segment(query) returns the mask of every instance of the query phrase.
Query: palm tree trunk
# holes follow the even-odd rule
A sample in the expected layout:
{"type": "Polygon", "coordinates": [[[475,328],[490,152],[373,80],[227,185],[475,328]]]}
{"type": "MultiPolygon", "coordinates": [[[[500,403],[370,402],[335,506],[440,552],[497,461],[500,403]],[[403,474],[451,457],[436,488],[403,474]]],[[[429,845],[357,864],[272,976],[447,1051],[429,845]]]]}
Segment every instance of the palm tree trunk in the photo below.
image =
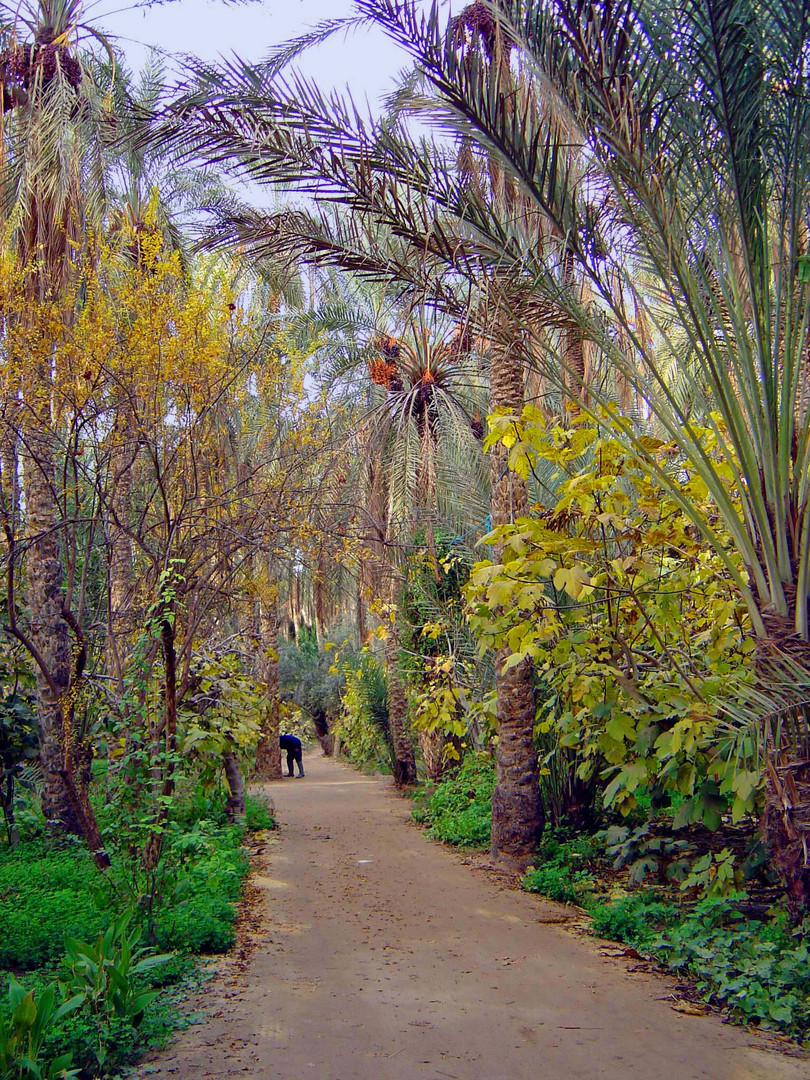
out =
{"type": "Polygon", "coordinates": [[[414,784],[416,780],[416,770],[414,750],[410,735],[407,711],[407,699],[398,669],[398,662],[400,645],[396,627],[396,623],[392,623],[385,644],[385,663],[388,691],[389,722],[394,751],[394,780],[398,787],[414,784]]]}
{"type": "MultiPolygon", "coordinates": [[[[581,404],[587,406],[588,398],[586,379],[585,342],[582,328],[572,322],[562,330],[562,348],[563,380],[570,393],[566,403],[569,410],[579,413],[581,404]]],[[[563,255],[563,285],[574,289],[575,281],[574,252],[568,247],[563,255]]]]}
{"type": "MultiPolygon", "coordinates": [[[[767,753],[765,798],[762,822],[762,832],[774,866],[784,882],[789,909],[797,920],[805,913],[810,905],[810,710],[803,704],[787,708],[770,731],[766,729],[767,753]]],[[[796,634],[796,601],[795,588],[787,591],[789,611],[785,617],[768,610],[761,612],[768,637],[760,640],[756,661],[760,676],[767,686],[773,661],[784,654],[806,671],[810,671],[810,643],[796,634]]]]}
{"type": "Polygon", "coordinates": [[[419,742],[427,776],[431,781],[438,782],[457,768],[462,756],[462,749],[460,737],[453,735],[449,735],[439,730],[429,731],[419,730],[419,742]],[[447,747],[453,747],[453,754],[448,758],[447,747]]]}
{"type": "Polygon", "coordinates": [[[279,741],[280,733],[280,706],[278,660],[278,647],[279,621],[276,603],[262,604],[260,616],[260,673],[265,689],[266,707],[262,723],[262,732],[257,748],[255,774],[263,779],[274,780],[282,778],[282,761],[279,741]]]}
{"type": "MultiPolygon", "coordinates": [[[[538,757],[534,745],[534,729],[536,709],[533,666],[528,660],[504,672],[504,665],[512,651],[504,645],[496,654],[496,679],[498,740],[496,756],[497,779],[492,802],[491,852],[494,859],[526,863],[535,853],[544,825],[544,814],[540,790],[538,757]]],[[[518,517],[528,514],[529,502],[526,483],[508,468],[508,451],[498,443],[491,452],[491,521],[493,527],[510,523],[518,517]]],[[[514,351],[502,342],[496,342],[492,350],[491,365],[491,409],[504,407],[520,415],[524,397],[524,379],[522,366],[514,351]]],[[[501,559],[502,550],[496,549],[494,556],[496,563],[501,559]]]]}

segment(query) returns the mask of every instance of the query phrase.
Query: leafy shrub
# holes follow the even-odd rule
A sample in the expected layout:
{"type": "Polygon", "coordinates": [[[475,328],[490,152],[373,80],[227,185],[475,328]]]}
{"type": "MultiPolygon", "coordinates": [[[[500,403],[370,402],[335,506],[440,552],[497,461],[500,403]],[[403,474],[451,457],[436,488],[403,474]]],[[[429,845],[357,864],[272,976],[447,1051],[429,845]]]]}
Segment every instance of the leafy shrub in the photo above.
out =
{"type": "MultiPolygon", "coordinates": [[[[177,984],[194,976],[193,952],[223,952],[233,944],[236,904],[249,863],[242,848],[243,828],[227,823],[219,793],[199,789],[182,791],[165,829],[165,848],[159,867],[160,886],[149,906],[140,891],[144,878],[140,859],[120,847],[115,853],[111,884],[101,877],[84,849],[78,845],[54,849],[45,840],[28,840],[13,850],[0,844],[0,969],[29,969],[25,994],[48,1005],[48,970],[67,953],[68,974],[61,988],[61,997],[80,1002],[69,1016],[60,1014],[58,1005],[37,1040],[37,1065],[42,1079],[51,1076],[54,1060],[87,1076],[111,1075],[137,1060],[147,1045],[163,1045],[178,1025],[177,984]],[[161,949],[181,952],[153,967],[154,957],[143,952],[137,938],[148,927],[161,949]],[[132,927],[122,934],[119,909],[124,895],[139,899],[135,912],[144,919],[142,928],[132,927]]],[[[0,999],[0,1045],[0,1054],[16,1054],[21,1040],[10,1030],[12,1007],[0,999]]],[[[248,812],[256,829],[273,824],[267,805],[250,799],[248,812]]],[[[0,1073],[0,1080],[39,1080],[33,1072],[20,1072],[16,1063],[0,1073]]],[[[0,971],[0,992],[5,993],[10,984],[0,971]]]]}
{"type": "Polygon", "coordinates": [[[611,826],[604,834],[607,853],[614,858],[613,866],[617,869],[627,869],[630,883],[639,884],[652,874],[662,881],[682,882],[689,869],[687,855],[690,847],[687,841],[652,833],[651,821],[648,820],[634,831],[625,826],[611,826]]]}
{"type": "Polygon", "coordinates": [[[676,905],[661,901],[655,893],[646,892],[629,895],[613,901],[594,904],[590,909],[592,917],[592,930],[597,936],[630,944],[636,947],[649,946],[659,933],[661,928],[670,924],[677,918],[679,910],[676,905]]]}
{"type": "Polygon", "coordinates": [[[8,989],[8,1007],[0,1018],[0,1076],[5,1080],[51,1080],[60,1077],[64,1080],[77,1074],[70,1067],[72,1063],[70,1055],[49,1056],[44,1044],[49,1028],[65,1016],[79,1008],[81,1001],[79,997],[68,999],[57,1005],[57,990],[54,984],[47,985],[38,994],[32,989],[27,989],[11,978],[8,989]]]}
{"type": "Polygon", "coordinates": [[[258,831],[266,829],[274,829],[276,824],[272,811],[267,801],[260,797],[248,795],[246,799],[245,826],[249,831],[258,831]]]}
{"type": "Polygon", "coordinates": [[[343,750],[354,763],[385,771],[391,771],[393,750],[389,726],[387,684],[384,670],[370,651],[364,650],[353,665],[345,668],[345,687],[343,692],[341,712],[334,728],[335,734],[340,737],[343,750]]]}
{"type": "Polygon", "coordinates": [[[194,953],[224,953],[233,945],[235,938],[233,924],[235,917],[235,906],[224,898],[203,894],[171,906],[157,920],[155,937],[160,948],[175,948],[194,953]]]}
{"type": "Polygon", "coordinates": [[[593,879],[587,865],[588,861],[595,853],[594,841],[587,837],[570,840],[566,839],[566,831],[561,829],[549,831],[544,837],[538,852],[539,867],[526,873],[522,886],[528,891],[539,893],[557,902],[583,904],[593,885],[593,879]]]}
{"type": "Polygon", "coordinates": [[[159,947],[197,953],[215,953],[227,951],[234,942],[235,903],[239,898],[242,882],[249,868],[247,857],[241,847],[242,831],[236,826],[219,826],[200,821],[193,830],[179,835],[173,841],[170,854],[176,859],[188,858],[190,864],[179,878],[172,895],[163,906],[156,921],[155,936],[159,947]]]}
{"type": "Polygon", "coordinates": [[[523,886],[527,891],[539,893],[556,902],[563,903],[582,904],[585,895],[592,886],[593,880],[588,872],[553,863],[528,872],[524,879],[523,886]]]}
{"type": "MultiPolygon", "coordinates": [[[[124,1017],[111,1016],[107,1019],[104,1047],[106,1059],[103,1074],[114,1074],[125,1066],[135,1064],[147,1047],[159,1047],[166,1044],[178,1027],[190,1022],[180,1018],[179,1003],[198,979],[194,961],[187,955],[176,955],[144,975],[144,987],[161,990],[160,995],[149,1007],[136,1028],[124,1017]]],[[[50,1028],[45,1043],[45,1053],[50,1056],[69,1054],[74,1065],[88,1076],[97,1076],[100,1072],[97,1059],[99,1029],[97,1019],[90,1010],[84,1008],[60,1020],[50,1028]]]]}
{"type": "Polygon", "coordinates": [[[427,797],[423,798],[413,813],[415,819],[430,825],[430,835],[443,842],[459,846],[476,847],[487,847],[490,841],[492,795],[495,784],[495,770],[490,758],[481,755],[467,755],[458,772],[444,780],[427,797]]]}
{"type": "Polygon", "coordinates": [[[169,956],[156,954],[151,950],[140,945],[141,932],[140,928],[130,929],[131,912],[116,919],[91,945],[68,937],[65,944],[66,954],[63,963],[68,972],[61,986],[65,999],[80,1000],[84,1011],[93,1017],[96,1036],[94,1055],[97,1064],[102,1070],[107,1061],[110,1047],[121,1041],[119,1029],[124,1025],[137,1030],[142,1022],[146,1010],[156,999],[161,992],[144,988],[144,979],[148,972],[167,961],[169,956]]]}
{"type": "Polygon", "coordinates": [[[707,900],[698,904],[693,912],[654,943],[653,953],[672,969],[690,975],[706,1000],[722,1003],[740,1018],[794,1034],[806,1033],[810,1026],[810,944],[800,932],[790,935],[786,932],[784,920],[769,924],[743,918],[728,901],[707,900]]]}

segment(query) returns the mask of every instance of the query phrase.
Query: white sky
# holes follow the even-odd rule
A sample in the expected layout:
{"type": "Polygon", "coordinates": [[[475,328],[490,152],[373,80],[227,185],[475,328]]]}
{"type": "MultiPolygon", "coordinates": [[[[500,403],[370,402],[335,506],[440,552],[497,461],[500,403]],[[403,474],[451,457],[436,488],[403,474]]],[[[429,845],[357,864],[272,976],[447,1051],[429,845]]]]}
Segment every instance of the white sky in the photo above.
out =
{"type": "MultiPolygon", "coordinates": [[[[208,61],[235,53],[246,60],[259,60],[274,46],[301,33],[325,19],[337,18],[352,12],[352,0],[271,0],[237,5],[208,0],[177,0],[147,9],[114,10],[115,0],[88,4],[87,18],[114,36],[127,56],[130,66],[137,70],[142,64],[147,46],[156,46],[172,54],[192,54],[208,61]]],[[[359,103],[366,97],[372,102],[391,85],[398,71],[406,65],[406,58],[379,31],[359,31],[347,37],[339,35],[305,58],[300,66],[308,75],[315,76],[323,89],[349,87],[359,103]]]]}

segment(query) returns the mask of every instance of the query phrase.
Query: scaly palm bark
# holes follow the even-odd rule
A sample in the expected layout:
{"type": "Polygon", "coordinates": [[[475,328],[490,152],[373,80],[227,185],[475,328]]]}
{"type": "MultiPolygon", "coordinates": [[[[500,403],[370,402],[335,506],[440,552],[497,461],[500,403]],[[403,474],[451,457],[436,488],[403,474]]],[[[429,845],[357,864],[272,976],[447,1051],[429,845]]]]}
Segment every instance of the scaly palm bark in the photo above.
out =
{"type": "MultiPolygon", "coordinates": [[[[496,665],[498,740],[496,756],[497,779],[492,806],[491,850],[493,858],[521,863],[528,861],[534,854],[544,827],[544,814],[540,788],[538,759],[534,744],[534,728],[536,712],[533,667],[529,659],[504,671],[504,664],[512,652],[506,645],[497,650],[496,665]]],[[[508,451],[500,443],[491,450],[491,520],[493,528],[513,522],[530,511],[526,482],[508,468],[508,451]]],[[[502,408],[519,415],[522,409],[524,397],[524,372],[519,357],[501,340],[491,350],[491,409],[502,408]]],[[[496,563],[502,558],[503,550],[496,547],[493,557],[496,563]]]]}
{"type": "Polygon", "coordinates": [[[385,645],[385,666],[388,689],[389,722],[394,751],[394,780],[398,787],[410,785],[416,782],[416,768],[413,744],[411,740],[408,719],[407,699],[399,671],[399,657],[400,645],[396,624],[392,622],[385,645]]]}

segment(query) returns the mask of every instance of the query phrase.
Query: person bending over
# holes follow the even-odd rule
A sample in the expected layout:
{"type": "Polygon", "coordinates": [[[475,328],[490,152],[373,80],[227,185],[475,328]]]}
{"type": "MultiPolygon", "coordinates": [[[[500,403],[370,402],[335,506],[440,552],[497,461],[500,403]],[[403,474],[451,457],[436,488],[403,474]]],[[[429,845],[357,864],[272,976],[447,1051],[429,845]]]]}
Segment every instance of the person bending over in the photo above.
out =
{"type": "Polygon", "coordinates": [[[294,776],[294,764],[297,763],[298,767],[298,776],[302,777],[305,775],[303,767],[302,756],[302,743],[300,739],[293,735],[282,734],[280,737],[280,746],[286,753],[288,776],[294,776]]]}

